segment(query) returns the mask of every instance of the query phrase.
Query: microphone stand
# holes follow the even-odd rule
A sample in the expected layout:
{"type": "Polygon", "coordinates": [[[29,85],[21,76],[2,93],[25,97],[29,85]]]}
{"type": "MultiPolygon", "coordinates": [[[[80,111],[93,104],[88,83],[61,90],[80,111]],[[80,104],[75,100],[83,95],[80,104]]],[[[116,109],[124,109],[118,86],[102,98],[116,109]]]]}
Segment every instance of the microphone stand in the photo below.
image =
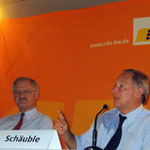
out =
{"type": "Polygon", "coordinates": [[[97,140],[97,118],[98,116],[102,111],[107,109],[109,107],[105,104],[104,104],[102,109],[98,112],[95,118],[94,125],[93,133],[92,142],[92,146],[90,146],[84,149],[85,150],[103,150],[101,148],[96,146],[97,140]]]}

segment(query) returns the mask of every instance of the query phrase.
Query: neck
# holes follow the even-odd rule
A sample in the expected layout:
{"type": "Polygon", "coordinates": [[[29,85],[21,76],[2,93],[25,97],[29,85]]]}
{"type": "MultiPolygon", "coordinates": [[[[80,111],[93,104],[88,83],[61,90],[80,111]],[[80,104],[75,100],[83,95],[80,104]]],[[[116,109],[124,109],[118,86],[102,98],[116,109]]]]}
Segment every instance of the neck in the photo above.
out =
{"type": "Polygon", "coordinates": [[[136,107],[129,109],[125,110],[121,109],[117,109],[121,112],[121,114],[125,115],[133,111],[138,108],[138,107],[142,104],[138,105],[136,107]]]}
{"type": "Polygon", "coordinates": [[[36,107],[31,107],[33,108],[24,109],[26,108],[19,108],[19,111],[22,113],[28,112],[29,111],[35,108],[36,107]]]}

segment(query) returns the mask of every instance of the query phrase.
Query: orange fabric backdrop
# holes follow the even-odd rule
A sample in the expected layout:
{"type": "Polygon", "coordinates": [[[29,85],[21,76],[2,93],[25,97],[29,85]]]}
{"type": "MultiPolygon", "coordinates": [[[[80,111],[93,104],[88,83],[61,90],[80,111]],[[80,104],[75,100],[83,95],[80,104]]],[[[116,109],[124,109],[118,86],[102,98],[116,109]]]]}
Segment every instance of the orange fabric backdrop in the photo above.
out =
{"type": "MultiPolygon", "coordinates": [[[[149,0],[138,1],[134,0],[130,0],[101,6],[78,10],[63,11],[50,13],[26,18],[0,20],[0,94],[1,100],[0,113],[0,117],[5,115],[14,113],[17,111],[11,90],[12,83],[18,76],[28,76],[33,78],[39,83],[40,89],[40,97],[38,106],[41,111],[51,116],[54,121],[57,117],[57,109],[65,110],[64,111],[73,131],[79,135],[88,129],[93,120],[95,115],[103,104],[107,103],[110,107],[110,109],[113,108],[113,97],[111,91],[114,84],[114,81],[120,72],[125,69],[132,68],[140,70],[144,72],[150,77],[150,45],[145,45],[133,46],[133,18],[149,17],[150,4],[149,0]],[[107,46],[102,46],[92,47],[93,44],[106,42],[107,46]],[[116,43],[118,41],[125,41],[122,44],[116,43]],[[111,45],[112,40],[115,44],[111,45]]],[[[150,110],[150,102],[145,106],[150,110]]]]}

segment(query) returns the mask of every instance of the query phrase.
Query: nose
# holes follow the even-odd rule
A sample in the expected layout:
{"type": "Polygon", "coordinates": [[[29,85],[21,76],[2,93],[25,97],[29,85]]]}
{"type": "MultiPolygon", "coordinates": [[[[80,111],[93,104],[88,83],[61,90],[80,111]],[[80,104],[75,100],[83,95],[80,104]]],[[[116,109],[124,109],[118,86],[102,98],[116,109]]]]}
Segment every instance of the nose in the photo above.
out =
{"type": "Polygon", "coordinates": [[[113,93],[117,93],[119,88],[116,86],[114,86],[112,90],[113,93]]]}
{"type": "Polygon", "coordinates": [[[25,93],[22,91],[20,94],[21,99],[23,97],[25,97],[25,93]]]}

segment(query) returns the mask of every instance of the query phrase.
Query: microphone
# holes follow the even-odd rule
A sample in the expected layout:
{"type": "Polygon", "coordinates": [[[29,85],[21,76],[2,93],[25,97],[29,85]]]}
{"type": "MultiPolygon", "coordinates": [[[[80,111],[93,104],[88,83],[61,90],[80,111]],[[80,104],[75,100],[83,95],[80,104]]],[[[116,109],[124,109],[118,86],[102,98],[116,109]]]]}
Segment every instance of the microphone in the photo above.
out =
{"type": "Polygon", "coordinates": [[[102,111],[107,109],[108,107],[108,105],[106,104],[104,104],[102,109],[98,112],[95,118],[94,125],[93,133],[92,142],[92,146],[86,148],[83,150],[102,150],[102,149],[96,146],[97,140],[97,118],[98,116],[102,111]]]}

